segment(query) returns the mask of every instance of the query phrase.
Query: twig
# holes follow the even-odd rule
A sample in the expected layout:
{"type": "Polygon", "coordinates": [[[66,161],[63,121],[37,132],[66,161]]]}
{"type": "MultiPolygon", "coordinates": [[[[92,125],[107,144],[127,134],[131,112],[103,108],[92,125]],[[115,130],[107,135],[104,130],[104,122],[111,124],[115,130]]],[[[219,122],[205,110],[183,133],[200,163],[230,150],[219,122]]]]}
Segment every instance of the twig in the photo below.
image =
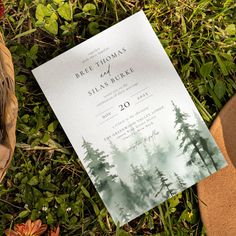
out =
{"type": "Polygon", "coordinates": [[[0,199],[0,202],[2,202],[7,204],[18,209],[24,209],[21,207],[19,207],[9,202],[2,199],[0,199]]]}

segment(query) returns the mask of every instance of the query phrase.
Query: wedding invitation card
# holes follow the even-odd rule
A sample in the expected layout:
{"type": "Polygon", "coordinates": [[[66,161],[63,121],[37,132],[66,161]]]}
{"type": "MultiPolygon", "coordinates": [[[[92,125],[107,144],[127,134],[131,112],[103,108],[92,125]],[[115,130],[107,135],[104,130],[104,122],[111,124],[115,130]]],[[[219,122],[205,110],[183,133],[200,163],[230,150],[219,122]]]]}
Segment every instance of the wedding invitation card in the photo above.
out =
{"type": "Polygon", "coordinates": [[[124,20],[33,70],[34,75],[63,128],[115,223],[122,225],[126,223],[227,165],[223,157],[185,88],[144,13],[140,11],[124,20]]]}

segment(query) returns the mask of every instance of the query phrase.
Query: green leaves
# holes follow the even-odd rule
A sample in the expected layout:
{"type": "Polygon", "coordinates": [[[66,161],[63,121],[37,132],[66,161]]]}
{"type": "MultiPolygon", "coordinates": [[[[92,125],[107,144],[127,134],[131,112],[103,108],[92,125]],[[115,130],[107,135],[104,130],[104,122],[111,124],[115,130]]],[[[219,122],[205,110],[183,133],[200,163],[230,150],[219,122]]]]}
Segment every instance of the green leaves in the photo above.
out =
{"type": "MultiPolygon", "coordinates": [[[[33,220],[40,219],[51,226],[56,225],[60,222],[60,224],[70,225],[69,230],[79,224],[80,226],[81,214],[80,216],[84,203],[93,205],[89,202],[92,201],[96,206],[96,202],[91,199],[86,199],[80,187],[75,187],[79,179],[76,173],[77,177],[71,177],[71,172],[65,169],[73,168],[74,164],[69,167],[70,160],[67,157],[58,155],[58,157],[54,156],[53,160],[48,162],[44,156],[42,160],[40,160],[40,154],[38,157],[33,154],[28,154],[20,158],[17,153],[15,157],[19,158],[18,166],[14,167],[9,171],[15,171],[17,168],[17,174],[13,175],[11,184],[15,186],[18,192],[12,191],[14,186],[10,192],[1,185],[0,186],[0,195],[2,199],[4,194],[7,194],[13,205],[8,205],[4,206],[0,200],[0,204],[1,210],[5,212],[14,212],[14,217],[8,213],[0,216],[0,222],[2,222],[4,216],[4,221],[8,220],[9,221],[13,219],[20,223],[22,219],[29,218],[33,220]],[[84,198],[83,202],[80,200],[84,198]],[[60,163],[61,160],[64,163],[60,163]]],[[[86,189],[84,189],[84,193],[89,194],[86,189]]],[[[84,183],[86,187],[89,183],[84,183]]]]}
{"type": "Polygon", "coordinates": [[[168,200],[169,203],[171,208],[172,208],[176,209],[176,206],[178,206],[180,202],[180,200],[182,197],[182,193],[180,193],[176,195],[168,200]]]}
{"type": "Polygon", "coordinates": [[[215,83],[214,91],[218,98],[221,99],[223,98],[226,92],[226,87],[225,82],[221,80],[217,80],[216,85],[215,83]]]}
{"type": "Polygon", "coordinates": [[[28,182],[29,185],[34,186],[38,184],[39,182],[39,180],[37,176],[33,176],[28,182]]]}
{"type": "Polygon", "coordinates": [[[99,28],[99,24],[96,22],[91,22],[90,24],[89,22],[88,28],[89,32],[91,35],[95,35],[99,33],[100,32],[99,28]]]}
{"type": "Polygon", "coordinates": [[[65,0],[53,0],[54,3],[58,5],[62,4],[64,1],[65,0]]]}
{"type": "Polygon", "coordinates": [[[208,62],[201,65],[200,70],[200,75],[205,79],[203,80],[195,80],[196,84],[197,85],[199,94],[204,96],[209,95],[210,95],[215,105],[219,110],[223,107],[222,102],[227,94],[233,94],[234,86],[236,85],[234,81],[232,85],[229,81],[228,84],[225,79],[221,78],[224,76],[225,77],[230,75],[231,71],[236,71],[235,66],[234,62],[233,64],[233,59],[230,54],[226,54],[221,52],[214,51],[213,55],[215,56],[216,60],[215,62],[213,61],[208,62]]]}
{"type": "Polygon", "coordinates": [[[49,125],[47,129],[49,132],[54,132],[57,127],[59,123],[56,119],[55,121],[54,121],[51,123],[49,125]]]}
{"type": "Polygon", "coordinates": [[[65,22],[65,25],[60,26],[60,27],[63,31],[62,35],[69,35],[73,34],[76,30],[78,23],[79,22],[70,22],[72,23],[65,22]]]}
{"type": "Polygon", "coordinates": [[[224,62],[223,62],[221,58],[217,52],[214,52],[216,59],[220,67],[221,71],[225,77],[226,76],[229,74],[229,73],[224,62]]]}
{"type": "Polygon", "coordinates": [[[71,21],[73,17],[73,9],[71,4],[58,0],[54,1],[56,5],[47,4],[47,6],[40,4],[37,6],[35,15],[37,20],[36,25],[44,30],[45,30],[53,35],[57,35],[58,33],[59,28],[58,21],[58,14],[63,20],[70,21],[71,21]]]}
{"type": "Polygon", "coordinates": [[[27,210],[25,210],[21,212],[18,216],[20,218],[24,218],[28,216],[30,212],[27,210]]]}
{"type": "Polygon", "coordinates": [[[57,10],[57,11],[62,18],[64,18],[64,19],[69,21],[72,20],[72,9],[69,4],[70,3],[62,3],[64,4],[60,5],[58,9],[57,10]]]}
{"type": "Polygon", "coordinates": [[[229,24],[226,28],[225,30],[227,34],[231,36],[235,36],[236,34],[236,28],[235,24],[229,24]]]}
{"type": "Polygon", "coordinates": [[[90,35],[94,35],[100,32],[99,23],[92,18],[96,15],[97,9],[96,5],[89,3],[85,4],[82,8],[81,3],[78,2],[78,5],[73,3],[60,0],[53,0],[53,4],[49,4],[45,5],[41,3],[37,5],[35,16],[38,21],[34,24],[44,30],[53,35],[58,35],[61,28],[62,32],[62,35],[70,35],[74,33],[77,29],[78,21],[73,22],[73,18],[86,18],[89,22],[87,26],[87,29],[90,35]],[[78,13],[74,15],[73,14],[77,7],[81,8],[82,12],[78,13]]]}
{"type": "Polygon", "coordinates": [[[86,4],[85,4],[83,8],[83,12],[88,13],[92,15],[95,15],[96,13],[96,6],[94,4],[88,3],[86,4]]]}
{"type": "Polygon", "coordinates": [[[81,189],[83,193],[86,197],[91,198],[90,194],[89,193],[84,186],[81,186],[81,189]]]}
{"type": "Polygon", "coordinates": [[[50,33],[54,35],[57,35],[58,33],[58,24],[56,20],[51,18],[49,18],[45,20],[45,24],[44,26],[46,30],[50,33]]]}
{"type": "Polygon", "coordinates": [[[36,13],[35,15],[37,20],[36,25],[37,26],[41,28],[54,35],[57,35],[58,33],[58,29],[57,16],[54,11],[54,10],[50,4],[49,4],[46,6],[42,4],[38,4],[37,8],[36,9],[36,13]]]}
{"type": "Polygon", "coordinates": [[[131,234],[130,234],[122,229],[121,230],[118,226],[116,229],[116,233],[115,236],[131,236],[131,234]]]}
{"type": "Polygon", "coordinates": [[[211,72],[213,68],[213,63],[212,61],[207,63],[206,63],[201,66],[200,70],[200,74],[205,78],[209,77],[211,72]]]}
{"type": "Polygon", "coordinates": [[[180,217],[180,220],[185,221],[186,221],[193,224],[197,222],[198,218],[198,211],[195,209],[189,211],[188,209],[185,209],[182,213],[180,217]]]}
{"type": "Polygon", "coordinates": [[[50,17],[52,12],[51,11],[48,7],[43,5],[44,4],[38,4],[36,9],[36,13],[35,15],[36,19],[41,21],[46,17],[50,17]]]}

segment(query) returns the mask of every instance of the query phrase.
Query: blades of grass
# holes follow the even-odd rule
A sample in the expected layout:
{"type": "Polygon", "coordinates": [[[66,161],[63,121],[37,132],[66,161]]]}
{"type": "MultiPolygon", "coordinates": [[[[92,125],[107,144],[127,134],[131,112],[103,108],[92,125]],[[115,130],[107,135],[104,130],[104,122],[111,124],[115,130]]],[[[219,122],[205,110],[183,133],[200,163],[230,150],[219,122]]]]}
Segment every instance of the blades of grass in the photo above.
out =
{"type": "Polygon", "coordinates": [[[198,11],[204,8],[206,8],[211,1],[212,0],[201,0],[194,10],[191,16],[189,17],[188,22],[190,22],[195,15],[196,13],[197,15],[198,11]]]}
{"type": "Polygon", "coordinates": [[[124,6],[120,0],[118,0],[118,2],[120,6],[123,10],[125,12],[127,12],[126,8],[124,6]]]}
{"type": "MultiPolygon", "coordinates": [[[[213,118],[203,105],[201,103],[198,99],[193,93],[194,92],[189,91],[190,94],[199,110],[203,117],[203,119],[207,121],[208,122],[212,121],[213,119],[213,118]]],[[[221,101],[216,101],[219,102],[221,101]]]]}
{"type": "Polygon", "coordinates": [[[165,232],[167,235],[169,233],[169,229],[168,231],[167,225],[165,221],[165,219],[162,208],[162,205],[159,205],[158,207],[160,214],[160,218],[163,224],[165,232]]]}
{"type": "Polygon", "coordinates": [[[186,24],[185,21],[184,16],[181,15],[181,23],[183,35],[185,35],[187,32],[186,24]]]}
{"type": "Polygon", "coordinates": [[[221,109],[223,105],[222,104],[220,100],[218,98],[213,90],[213,88],[212,90],[209,86],[208,90],[215,104],[218,108],[219,109],[221,109]]]}
{"type": "Polygon", "coordinates": [[[116,17],[116,21],[119,22],[119,19],[117,9],[116,1],[113,2],[113,3],[115,15],[116,17]]]}
{"type": "Polygon", "coordinates": [[[23,24],[27,17],[28,16],[25,16],[20,19],[16,28],[16,30],[23,24]]]}
{"type": "Polygon", "coordinates": [[[113,10],[115,14],[116,22],[120,21],[119,20],[117,9],[116,0],[108,0],[109,4],[108,5],[112,6],[113,10]]]}
{"type": "Polygon", "coordinates": [[[168,224],[169,222],[168,226],[170,230],[170,235],[173,236],[174,236],[174,234],[172,228],[172,224],[170,216],[170,210],[168,204],[167,200],[166,202],[165,200],[165,205],[167,213],[168,224]]]}
{"type": "Polygon", "coordinates": [[[229,74],[227,69],[225,65],[216,51],[215,50],[214,54],[219,65],[222,72],[224,76],[228,76],[229,74]]]}
{"type": "Polygon", "coordinates": [[[232,9],[235,9],[236,7],[236,3],[233,4],[233,5],[225,7],[222,11],[223,12],[221,12],[214,17],[213,19],[216,19],[223,15],[228,11],[232,9]]]}
{"type": "Polygon", "coordinates": [[[35,32],[37,30],[35,29],[32,29],[28,30],[15,36],[13,39],[13,40],[16,39],[17,39],[24,36],[29,35],[35,32]]]}

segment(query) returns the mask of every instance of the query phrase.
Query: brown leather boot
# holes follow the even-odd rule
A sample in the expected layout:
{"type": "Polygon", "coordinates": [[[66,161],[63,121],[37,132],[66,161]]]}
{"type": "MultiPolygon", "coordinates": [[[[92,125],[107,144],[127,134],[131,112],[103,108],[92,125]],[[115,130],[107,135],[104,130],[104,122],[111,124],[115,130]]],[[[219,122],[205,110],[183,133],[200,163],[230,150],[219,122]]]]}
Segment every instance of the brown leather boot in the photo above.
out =
{"type": "Polygon", "coordinates": [[[232,99],[227,103],[215,120],[211,128],[211,132],[228,163],[228,166],[202,181],[197,185],[199,200],[199,205],[203,224],[205,225],[208,236],[236,236],[236,95],[234,95],[232,99]]]}
{"type": "Polygon", "coordinates": [[[18,106],[17,100],[15,96],[15,91],[14,70],[11,55],[9,51],[6,47],[1,32],[0,35],[0,182],[1,182],[6,173],[12,159],[14,151],[16,140],[15,134],[18,106]]]}

